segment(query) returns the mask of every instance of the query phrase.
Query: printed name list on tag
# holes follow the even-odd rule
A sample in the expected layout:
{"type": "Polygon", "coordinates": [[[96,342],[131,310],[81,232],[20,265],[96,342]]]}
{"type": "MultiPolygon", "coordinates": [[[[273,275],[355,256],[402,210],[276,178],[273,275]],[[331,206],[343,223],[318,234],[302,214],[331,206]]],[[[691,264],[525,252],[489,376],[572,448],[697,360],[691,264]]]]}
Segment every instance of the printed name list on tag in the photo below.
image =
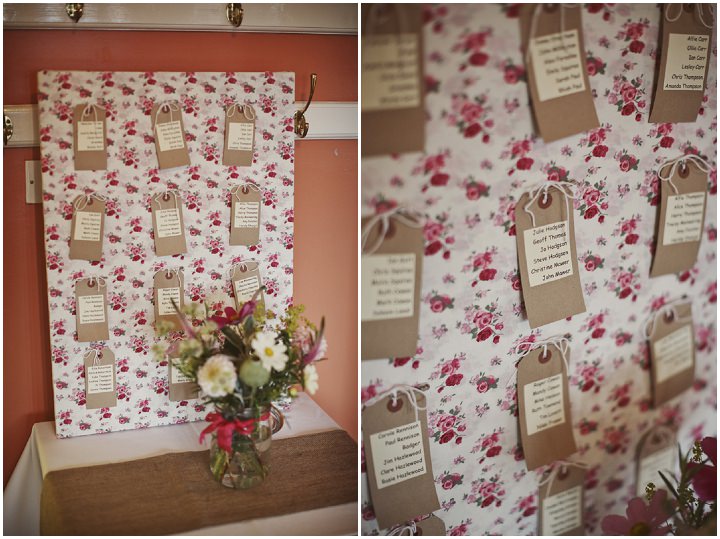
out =
{"type": "Polygon", "coordinates": [[[158,288],[158,311],[159,315],[171,315],[176,314],[175,308],[173,307],[172,300],[179,308],[181,304],[180,293],[180,289],[177,287],[171,287],[169,288],[158,288]]]}
{"type": "Polygon", "coordinates": [[[671,245],[679,243],[699,241],[702,233],[705,192],[697,192],[668,197],[663,237],[663,245],[671,245]]]}
{"type": "Polygon", "coordinates": [[[574,275],[573,274],[570,243],[569,238],[569,221],[562,221],[547,225],[531,228],[524,231],[524,239],[527,268],[530,286],[532,287],[574,275]]]}
{"type": "Polygon", "coordinates": [[[364,255],[361,262],[362,270],[362,321],[395,319],[412,317],[414,313],[415,279],[416,257],[414,253],[386,255],[364,255]]]}
{"type": "Polygon", "coordinates": [[[528,435],[532,435],[565,422],[563,388],[563,374],[557,375],[526,384],[524,389],[525,416],[528,435]]]}
{"type": "Polygon", "coordinates": [[[80,324],[84,324],[105,323],[105,316],[104,295],[93,295],[91,296],[82,296],[78,297],[78,307],[80,324]]]}
{"type": "Polygon", "coordinates": [[[580,56],[578,31],[574,29],[563,33],[557,33],[535,38],[531,42],[530,47],[531,57],[539,100],[542,102],[547,100],[585,91],[584,73],[585,65],[580,56]]]}
{"type": "Polygon", "coordinates": [[[234,122],[229,124],[229,129],[227,146],[228,150],[252,151],[253,147],[254,124],[249,122],[234,122]]]}
{"type": "Polygon", "coordinates": [[[654,353],[653,360],[655,364],[656,379],[657,383],[661,383],[681,372],[692,367],[693,361],[693,344],[692,339],[691,326],[687,325],[656,341],[653,346],[654,353]]]}
{"type": "Polygon", "coordinates": [[[668,37],[668,50],[663,90],[703,91],[705,73],[708,56],[709,37],[705,35],[683,34],[670,33],[668,37]]]}
{"type": "Polygon", "coordinates": [[[243,279],[239,279],[234,282],[236,296],[239,303],[243,303],[249,301],[255,293],[260,287],[258,276],[253,276],[243,279]]]}
{"type": "Polygon", "coordinates": [[[582,512],[582,487],[577,486],[548,497],[543,500],[542,527],[542,535],[549,536],[559,535],[576,528],[580,526],[582,522],[581,514],[582,512]]]}
{"type": "Polygon", "coordinates": [[[370,435],[370,441],[376,481],[378,489],[402,482],[425,473],[426,470],[421,425],[420,420],[370,435]]]}
{"type": "Polygon", "coordinates": [[[156,124],[156,128],[160,150],[161,152],[183,149],[184,145],[183,135],[180,121],[170,121],[172,122],[158,123],[156,124]]]}
{"type": "Polygon", "coordinates": [[[639,468],[638,480],[635,493],[639,496],[644,496],[646,492],[645,488],[648,483],[652,482],[658,487],[664,485],[658,471],[662,471],[666,475],[674,473],[676,467],[677,449],[674,445],[668,447],[652,453],[641,460],[639,468]]]}
{"type": "Polygon", "coordinates": [[[80,121],[78,124],[77,131],[78,151],[100,151],[104,149],[104,135],[103,122],[98,121],[84,122],[80,121]]]}
{"type": "Polygon", "coordinates": [[[187,376],[180,371],[173,365],[171,368],[171,384],[191,383],[195,383],[193,379],[187,376]]]}
{"type": "Polygon", "coordinates": [[[234,228],[257,228],[259,225],[259,216],[260,202],[236,202],[235,205],[234,219],[233,224],[234,228]]]}
{"type": "Polygon", "coordinates": [[[102,214],[97,212],[77,212],[75,216],[75,229],[73,239],[83,241],[100,241],[101,238],[100,233],[101,228],[102,214]]]}
{"type": "Polygon", "coordinates": [[[182,231],[178,209],[175,208],[156,210],[156,220],[157,228],[156,233],[159,238],[173,237],[182,235],[182,231]]]}
{"type": "Polygon", "coordinates": [[[114,364],[110,365],[89,366],[86,373],[87,379],[87,390],[88,394],[112,392],[114,390],[113,383],[114,364]]]}
{"type": "Polygon", "coordinates": [[[362,111],[376,111],[419,107],[421,99],[418,68],[419,64],[418,37],[413,32],[403,34],[390,34],[370,36],[363,36],[362,45],[362,111]]]}

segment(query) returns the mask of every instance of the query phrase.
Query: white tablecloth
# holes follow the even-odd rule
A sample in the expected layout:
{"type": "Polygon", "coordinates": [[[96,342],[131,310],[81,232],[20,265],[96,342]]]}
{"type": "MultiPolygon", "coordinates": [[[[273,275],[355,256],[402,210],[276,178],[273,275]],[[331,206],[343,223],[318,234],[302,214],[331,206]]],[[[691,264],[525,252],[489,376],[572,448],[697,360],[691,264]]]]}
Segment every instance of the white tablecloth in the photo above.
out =
{"type": "MultiPolygon", "coordinates": [[[[198,443],[199,434],[207,424],[202,422],[65,439],[56,439],[53,421],[34,424],[29,440],[4,491],[3,507],[4,535],[39,535],[40,498],[43,478],[50,471],[147,458],[173,452],[204,450],[209,447],[209,438],[203,446],[198,443]]],[[[192,531],[187,535],[337,535],[357,533],[358,507],[356,502],[276,517],[246,521],[192,531]]],[[[272,438],[277,439],[303,435],[340,428],[308,395],[301,393],[286,414],[285,426],[272,438]]]]}

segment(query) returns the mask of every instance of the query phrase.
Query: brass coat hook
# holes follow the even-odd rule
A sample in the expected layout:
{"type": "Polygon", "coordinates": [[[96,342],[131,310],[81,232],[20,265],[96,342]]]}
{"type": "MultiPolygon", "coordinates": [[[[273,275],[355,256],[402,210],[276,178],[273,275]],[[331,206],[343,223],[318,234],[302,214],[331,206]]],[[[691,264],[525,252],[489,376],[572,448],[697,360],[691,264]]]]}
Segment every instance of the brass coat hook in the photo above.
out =
{"type": "Polygon", "coordinates": [[[242,6],[242,4],[228,3],[226,7],[226,17],[228,21],[232,25],[237,28],[242,24],[244,13],[242,6]]]}
{"type": "Polygon", "coordinates": [[[14,128],[13,123],[10,117],[4,114],[4,145],[8,144],[12,137],[14,128]]]}
{"type": "Polygon", "coordinates": [[[310,94],[306,104],[302,111],[296,111],[294,118],[294,128],[295,134],[301,138],[305,138],[309,129],[309,124],[305,118],[304,114],[308,109],[312,101],[317,82],[317,74],[311,73],[310,94]]]}
{"type": "Polygon", "coordinates": [[[84,5],[83,3],[65,3],[65,9],[68,17],[76,23],[80,20],[83,15],[84,5]]]}

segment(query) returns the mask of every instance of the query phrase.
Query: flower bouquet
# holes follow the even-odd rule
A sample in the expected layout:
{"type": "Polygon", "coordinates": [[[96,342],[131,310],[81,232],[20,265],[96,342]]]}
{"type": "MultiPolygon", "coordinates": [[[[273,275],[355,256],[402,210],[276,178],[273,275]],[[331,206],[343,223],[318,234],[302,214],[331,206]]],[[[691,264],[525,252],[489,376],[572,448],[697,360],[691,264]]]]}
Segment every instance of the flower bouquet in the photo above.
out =
{"type": "Polygon", "coordinates": [[[213,476],[225,486],[236,488],[249,488],[262,482],[269,472],[269,452],[272,432],[271,419],[272,403],[281,398],[296,396],[298,385],[313,394],[318,388],[318,375],[314,362],[325,357],[327,346],[324,337],[324,319],[318,329],[302,315],[304,306],[290,306],[283,317],[277,317],[258,300],[261,289],[237,311],[229,307],[210,316],[202,316],[200,306],[192,303],[181,310],[176,308],[184,336],[162,322],[158,323],[158,333],[169,337],[172,342],[168,347],[157,345],[154,350],[157,359],[169,359],[177,370],[197,384],[205,404],[212,404],[214,409],[205,419],[211,424],[201,432],[200,443],[211,433],[210,467],[213,476]]]}

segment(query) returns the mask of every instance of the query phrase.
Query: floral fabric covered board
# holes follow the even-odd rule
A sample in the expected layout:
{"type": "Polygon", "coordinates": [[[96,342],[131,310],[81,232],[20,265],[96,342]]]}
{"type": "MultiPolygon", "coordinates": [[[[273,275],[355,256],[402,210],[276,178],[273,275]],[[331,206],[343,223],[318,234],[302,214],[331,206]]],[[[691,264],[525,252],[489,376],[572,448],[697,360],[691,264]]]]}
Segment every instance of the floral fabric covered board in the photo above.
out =
{"type": "Polygon", "coordinates": [[[258,260],[268,308],[279,311],[292,301],[293,261],[294,132],[294,73],[193,73],[71,72],[43,71],[39,73],[39,110],[44,198],[44,217],[52,362],[57,436],[63,437],[149,427],[203,419],[207,413],[199,400],[172,402],[168,399],[168,364],[154,361],[151,347],[157,340],[154,329],[153,274],[163,268],[183,268],[186,302],[207,302],[216,307],[235,305],[228,271],[242,260],[258,260]],[[74,280],[94,275],[106,279],[110,338],[105,344],[115,353],[117,372],[117,407],[86,410],[83,356],[91,348],[103,344],[76,342],[74,280]],[[68,259],[73,200],[88,189],[107,197],[102,261],[98,263],[68,259]],[[72,108],[89,102],[98,104],[107,110],[107,145],[108,163],[106,171],[74,171],[72,108]],[[191,166],[158,170],[150,112],[153,104],[176,99],[182,111],[191,166]],[[188,251],[185,255],[157,257],[153,243],[149,198],[169,188],[180,190],[188,251]],[[251,103],[257,116],[255,131],[255,159],[251,167],[226,167],[221,164],[226,105],[251,103]],[[255,246],[229,246],[231,187],[247,182],[255,183],[263,192],[260,242],[255,246]]]}
{"type": "MultiPolygon", "coordinates": [[[[546,145],[533,135],[520,43],[517,5],[425,5],[424,48],[428,116],[426,153],[362,159],[363,215],[368,215],[401,204],[427,216],[418,351],[414,357],[367,361],[362,364],[362,396],[365,400],[395,384],[430,383],[427,398],[432,464],[442,509],[436,512],[452,535],[537,534],[538,514],[537,486],[541,471],[528,473],[518,446],[514,346],[520,342],[570,333],[570,393],[574,433],[579,449],[575,458],[591,464],[585,487],[587,533],[599,535],[602,516],[625,513],[626,502],[635,494],[634,448],[644,431],[657,423],[677,427],[684,449],[697,437],[716,434],[716,55],[713,49],[703,107],[695,124],[648,124],[661,11],[653,4],[617,5],[587,4],[582,7],[588,73],[601,128],[546,145]],[[545,179],[576,181],[575,220],[577,249],[587,312],[531,331],[522,307],[517,266],[514,207],[526,186],[545,179]],[[698,153],[710,162],[707,210],[697,264],[686,273],[649,279],[658,195],[657,165],[685,153],[698,153]],[[651,410],[648,349],[640,327],[654,308],[685,293],[692,300],[697,358],[695,386],[659,409],[651,410]]],[[[363,533],[377,533],[365,480],[363,484],[363,533]]]]}

